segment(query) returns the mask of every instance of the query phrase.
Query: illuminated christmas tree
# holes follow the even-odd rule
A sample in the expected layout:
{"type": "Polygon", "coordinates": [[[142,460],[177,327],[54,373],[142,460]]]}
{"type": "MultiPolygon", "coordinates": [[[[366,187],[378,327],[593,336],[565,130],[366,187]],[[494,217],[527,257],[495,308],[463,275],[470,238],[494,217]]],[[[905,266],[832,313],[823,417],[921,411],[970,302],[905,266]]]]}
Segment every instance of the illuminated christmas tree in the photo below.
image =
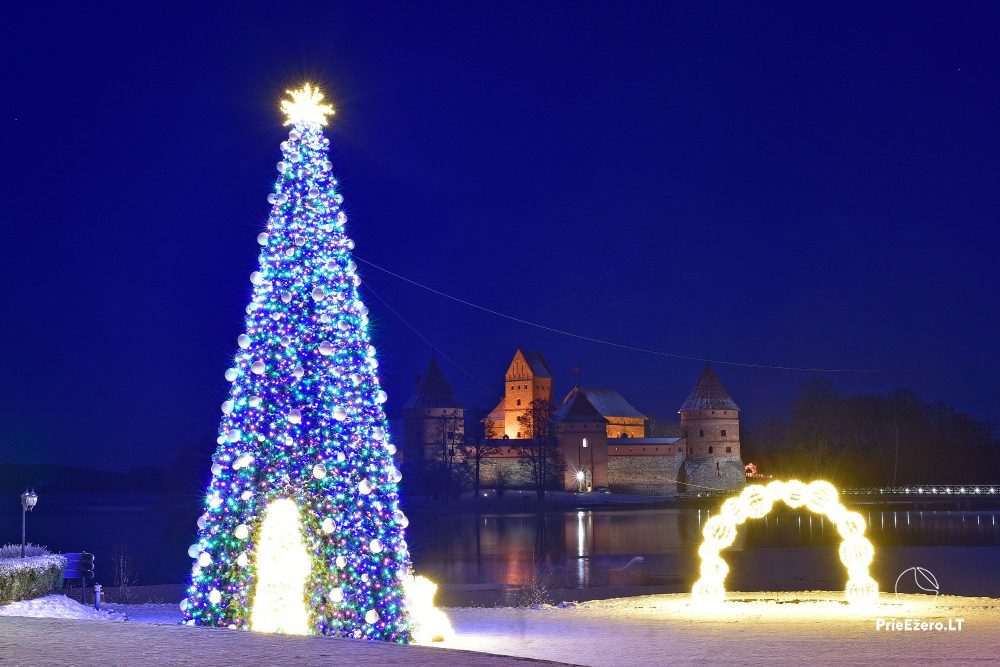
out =
{"type": "Polygon", "coordinates": [[[397,490],[400,474],[394,463],[395,447],[389,442],[375,352],[368,335],[368,311],[357,294],[360,280],[350,254],[355,244],[345,234],[346,217],[328,156],[329,142],[322,129],[333,108],[322,103],[323,95],[308,84],[281,104],[291,130],[283,143],[267,229],[259,235],[259,270],[250,275],[253,291],[234,363],[225,373],[233,388],[224,404],[204,514],[198,519],[198,541],[188,550],[195,562],[187,598],[181,605],[186,623],[299,634],[319,634],[407,642],[411,631],[403,602],[403,584],[411,569],[404,533],[408,520],[399,508],[397,490]]]}

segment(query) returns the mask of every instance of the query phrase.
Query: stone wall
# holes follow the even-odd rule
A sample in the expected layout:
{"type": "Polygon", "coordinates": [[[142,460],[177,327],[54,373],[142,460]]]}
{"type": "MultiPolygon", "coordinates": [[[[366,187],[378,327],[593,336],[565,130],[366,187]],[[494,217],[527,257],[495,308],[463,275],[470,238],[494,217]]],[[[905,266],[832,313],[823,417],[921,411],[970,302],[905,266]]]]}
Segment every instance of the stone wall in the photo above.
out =
{"type": "Polygon", "coordinates": [[[608,456],[608,466],[609,488],[615,493],[671,496],[677,494],[677,482],[684,459],[683,453],[664,456],[608,456]]]}
{"type": "Polygon", "coordinates": [[[744,466],[740,459],[711,459],[688,459],[683,466],[681,481],[690,483],[682,486],[680,490],[693,493],[711,490],[729,490],[742,488],[746,482],[744,466]]]}
{"type": "MultiPolygon", "coordinates": [[[[481,463],[480,476],[482,488],[497,488],[497,471],[502,471],[503,476],[504,488],[513,489],[534,489],[531,462],[526,459],[514,457],[497,457],[495,458],[484,458],[481,463]]],[[[561,466],[555,465],[556,469],[551,471],[549,488],[560,488],[556,485],[561,471],[561,466]]]]}

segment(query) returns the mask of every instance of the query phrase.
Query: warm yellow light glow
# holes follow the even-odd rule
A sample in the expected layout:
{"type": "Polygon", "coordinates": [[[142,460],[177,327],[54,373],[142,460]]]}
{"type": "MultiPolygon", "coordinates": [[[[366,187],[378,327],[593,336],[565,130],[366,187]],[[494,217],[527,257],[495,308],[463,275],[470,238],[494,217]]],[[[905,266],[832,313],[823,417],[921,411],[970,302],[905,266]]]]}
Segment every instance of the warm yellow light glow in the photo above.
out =
{"type": "Polygon", "coordinates": [[[257,580],[251,614],[251,629],[257,631],[301,635],[308,634],[309,630],[304,594],[306,582],[309,576],[311,563],[301,536],[300,517],[296,504],[291,499],[279,499],[270,503],[266,509],[255,554],[257,580]]]}
{"type": "Polygon", "coordinates": [[[739,496],[724,501],[719,514],[707,520],[703,529],[704,541],[698,551],[701,560],[700,577],[692,589],[692,597],[696,602],[705,603],[720,602],[725,599],[724,580],[730,569],[718,552],[732,544],[736,536],[738,526],[748,519],[762,518],[770,512],[775,502],[779,500],[794,508],[805,506],[813,512],[827,516],[834,522],[843,540],[838,553],[849,574],[845,594],[851,604],[873,603],[878,597],[878,584],[869,576],[869,567],[874,557],[874,547],[864,536],[866,522],[860,514],[848,511],[839,501],[838,492],[832,484],[824,481],[814,481],[807,485],[797,480],[787,482],[775,481],[765,486],[748,485],[739,496]]]}
{"type": "Polygon", "coordinates": [[[406,602],[406,607],[409,613],[414,641],[418,643],[426,643],[446,641],[454,632],[447,616],[439,609],[434,606],[434,598],[437,588],[436,584],[423,576],[415,577],[411,575],[404,581],[404,590],[406,602]]]}
{"type": "Polygon", "coordinates": [[[285,91],[292,99],[281,101],[281,110],[286,116],[285,125],[306,124],[316,124],[322,126],[327,124],[326,116],[335,114],[333,107],[328,104],[321,104],[324,96],[318,87],[313,87],[311,83],[306,83],[301,89],[285,91]]]}

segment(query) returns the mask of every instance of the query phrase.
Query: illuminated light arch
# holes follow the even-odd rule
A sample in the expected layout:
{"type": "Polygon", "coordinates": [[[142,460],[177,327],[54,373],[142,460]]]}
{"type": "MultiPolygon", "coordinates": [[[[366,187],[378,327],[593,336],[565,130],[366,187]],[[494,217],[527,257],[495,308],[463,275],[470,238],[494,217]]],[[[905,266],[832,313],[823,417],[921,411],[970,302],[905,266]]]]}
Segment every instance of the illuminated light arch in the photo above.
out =
{"type": "Polygon", "coordinates": [[[311,568],[311,560],[302,538],[299,509],[292,499],[282,498],[274,501],[267,505],[256,548],[256,562],[257,578],[250,619],[251,628],[256,631],[298,635],[309,634],[309,623],[305,600],[305,589],[311,568]]]}
{"type": "Polygon", "coordinates": [[[720,555],[720,551],[730,546],[735,539],[738,527],[748,519],[761,519],[770,512],[775,502],[780,500],[792,508],[806,507],[815,513],[827,516],[835,524],[842,539],[838,553],[849,574],[845,594],[847,599],[853,606],[874,602],[878,596],[878,585],[869,574],[869,567],[874,557],[874,549],[870,541],[863,536],[867,526],[864,517],[856,512],[849,511],[840,503],[837,489],[826,481],[816,481],[806,484],[797,480],[785,481],[774,481],[766,485],[748,485],[739,496],[724,501],[719,514],[707,520],[703,529],[704,541],[697,552],[701,558],[700,577],[692,588],[692,600],[701,603],[716,603],[725,600],[724,580],[730,569],[720,555]]]}

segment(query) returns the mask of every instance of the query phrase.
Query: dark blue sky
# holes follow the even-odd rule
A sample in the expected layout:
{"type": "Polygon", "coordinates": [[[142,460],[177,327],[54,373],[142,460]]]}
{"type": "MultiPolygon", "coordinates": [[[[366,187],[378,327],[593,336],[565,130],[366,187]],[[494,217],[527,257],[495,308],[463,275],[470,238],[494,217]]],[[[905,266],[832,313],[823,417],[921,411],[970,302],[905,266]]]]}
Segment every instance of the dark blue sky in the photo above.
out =
{"type": "MultiPolygon", "coordinates": [[[[1000,7],[986,3],[886,4],[800,3],[200,3],[79,3],[5,7],[3,32],[3,289],[0,460],[65,461],[115,468],[170,460],[180,448],[212,441],[228,386],[223,377],[240,329],[283,136],[277,102],[283,90],[308,79],[321,84],[339,110],[329,133],[359,256],[461,298],[554,327],[641,347],[726,360],[792,366],[926,369],[920,372],[828,374],[843,390],[886,391],[903,385],[986,418],[997,418],[996,378],[1000,370],[997,247],[1000,150],[1000,7]]],[[[447,362],[441,364],[468,405],[491,406],[501,390],[500,375],[517,345],[543,352],[557,376],[557,393],[568,390],[578,361],[587,384],[612,385],[646,413],[672,417],[702,364],[613,349],[518,325],[452,302],[362,266],[365,283],[488,390],[447,362]]],[[[431,352],[425,343],[368,293],[391,413],[396,414],[431,352]]],[[[785,412],[800,383],[816,374],[719,365],[718,371],[751,423],[785,412]]]]}

